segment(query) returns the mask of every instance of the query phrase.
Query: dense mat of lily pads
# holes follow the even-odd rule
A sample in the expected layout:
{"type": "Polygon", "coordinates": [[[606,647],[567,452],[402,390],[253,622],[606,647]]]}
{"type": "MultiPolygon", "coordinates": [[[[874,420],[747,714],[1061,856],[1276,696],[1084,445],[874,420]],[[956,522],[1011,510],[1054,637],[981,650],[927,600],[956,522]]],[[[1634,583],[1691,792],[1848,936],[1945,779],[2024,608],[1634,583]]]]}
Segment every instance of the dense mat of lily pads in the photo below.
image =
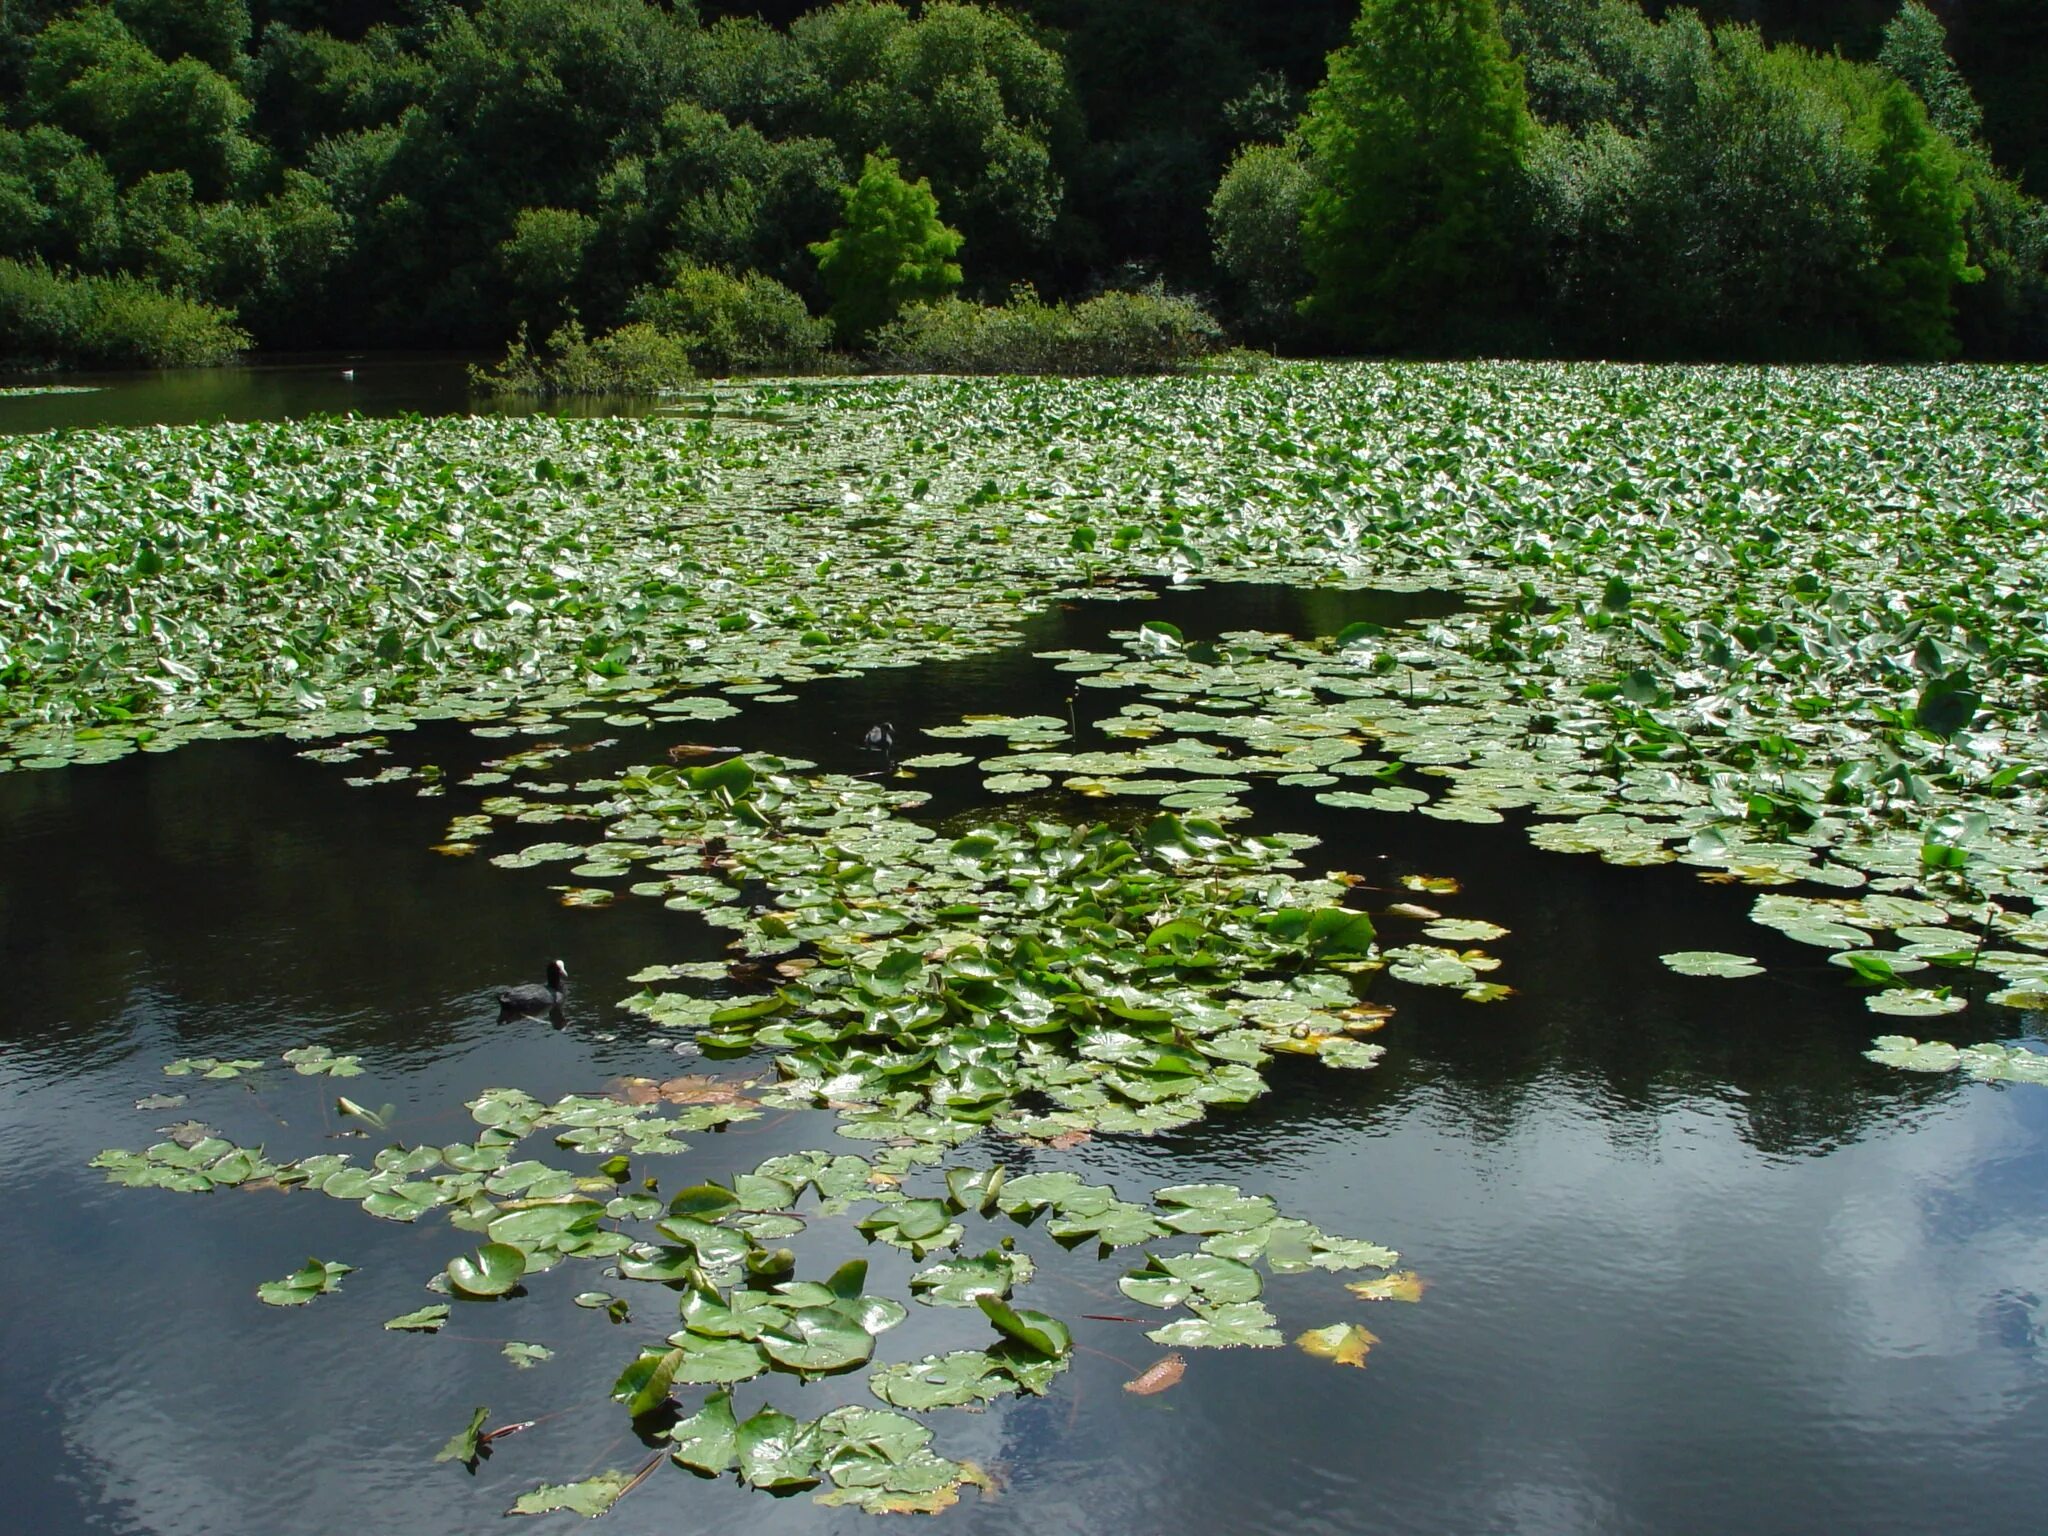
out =
{"type": "MultiPolygon", "coordinates": [[[[1955,967],[1996,975],[1998,1001],[2028,1007],[2048,992],[2038,740],[2044,674],[2043,435],[2048,376],[2025,370],[1699,370],[1502,366],[1286,368],[1235,378],[1132,382],[900,381],[735,387],[691,421],[338,421],[17,438],[1,448],[0,766],[45,766],[238,729],[387,729],[421,717],[612,700],[713,717],[731,692],[770,695],[820,673],[955,655],[1005,639],[1023,609],[1061,593],[1146,578],[1457,585],[1475,610],[1417,633],[1353,635],[1334,655],[1263,641],[1193,666],[1173,655],[1074,664],[1088,684],[1112,669],[1166,697],[1123,713],[1128,735],[1168,731],[1218,795],[1262,768],[1338,776],[1329,803],[1479,820],[1527,812],[1539,843],[1627,862],[1691,861],[1727,879],[1795,889],[1761,898],[1758,919],[1833,949],[1881,1013],[1933,1016],[1962,1006],[1955,967]],[[1324,761],[1333,741],[1363,737],[1369,755],[1324,761]]],[[[1092,770],[1022,755],[991,765],[998,793],[1060,768],[1132,786],[1157,776],[1143,749],[1092,770]]],[[[1746,957],[1675,958],[1698,974],[1742,975],[1746,957]]]]}
{"type": "MultiPolygon", "coordinates": [[[[261,1183],[316,1189],[394,1221],[440,1211],[481,1240],[433,1280],[446,1295],[387,1326],[431,1333],[455,1303],[501,1297],[565,1259],[665,1289],[677,1322],[624,1363],[616,1393],[634,1415],[675,1414],[671,1456],[685,1467],[879,1510],[942,1508],[985,1472],[944,1456],[916,1413],[1046,1390],[1072,1346],[1063,1322],[1012,1302],[1034,1263],[986,1224],[1039,1218],[1058,1243],[1143,1254],[1120,1284],[1133,1301],[1187,1311],[1151,1334],[1171,1348],[1280,1343],[1263,1276],[1367,1267],[1361,1300],[1414,1299],[1390,1251],[1321,1232],[1233,1185],[1172,1186],[1141,1202],[1059,1171],[1009,1178],[966,1145],[992,1136],[1055,1153],[1097,1134],[1158,1134],[1263,1093],[1274,1055],[1370,1067],[1377,973],[1491,1002],[1495,924],[1401,902],[1382,909],[1422,931],[1383,947],[1348,878],[1303,871],[1304,839],[1247,832],[1242,796],[1267,780],[1341,809],[1527,825],[1537,844],[1757,886],[1756,919],[1825,951],[1883,1015],[1939,1016],[1977,995],[2018,1010],[2048,1007],[2041,784],[2043,377],[2026,372],[1811,373],[1490,367],[1282,370],[1249,378],[1099,385],[911,381],[734,390],[731,421],[318,423],[16,440],[0,449],[2,767],[50,767],[213,734],[289,729],[337,764],[389,753],[390,734],[431,716],[539,740],[472,777],[442,849],[568,870],[567,902],[656,899],[732,930],[735,961],[649,968],[630,1004],[655,1035],[774,1072],[771,1084],[705,1075],[544,1105],[509,1087],[477,1098],[475,1142],[274,1161],[190,1123],[164,1143],[99,1159],[115,1181],[198,1192],[261,1183]],[[1194,645],[1169,624],[1138,624],[1118,650],[1050,655],[1076,684],[1072,718],[986,716],[932,727],[908,774],[975,767],[1018,811],[970,829],[926,826],[914,778],[834,776],[757,754],[571,784],[547,739],[567,711],[634,725],[719,719],[827,673],[961,655],[1005,640],[1031,605],[1088,589],[1223,578],[1460,588],[1470,611],[1390,633],[1364,624],[1318,640],[1241,632],[1194,645]],[[876,1400],[801,1423],[748,1393],[762,1378],[870,1368],[877,1339],[912,1314],[842,1253],[815,1267],[781,1244],[844,1215],[859,1237],[915,1256],[910,1302],[980,1308],[989,1344],[870,1369],[876,1400]],[[825,1110],[873,1155],[808,1151],[663,1195],[642,1169],[761,1105],[825,1110]],[[544,1130],[587,1165],[559,1169],[519,1150],[544,1130]],[[1077,751],[1072,728],[1083,709],[1114,746],[1077,751]]],[[[2036,1054],[1884,1036],[1870,1055],[1897,1067],[2041,1082],[2036,1054]]],[[[518,1512],[605,1509],[652,1466],[530,1493],[518,1512]]],[[[318,1257],[261,1288],[265,1303],[304,1305],[345,1282],[347,1263],[318,1257]]],[[[1338,1363],[1361,1364],[1373,1335],[1341,1319],[1296,1341],[1338,1363]]],[[[1664,957],[1681,974],[1736,979],[1761,969],[1746,955],[1690,951],[1664,957]]],[[[166,1070],[199,1083],[274,1069],[252,1058],[194,1058],[166,1070]]],[[[350,1078],[363,1066],[315,1045],[285,1056],[296,1075],[350,1078]]],[[[437,767],[396,764],[352,780],[448,792],[437,767]]],[[[496,1435],[482,1409],[443,1455],[473,1461],[496,1435]]],[[[577,1298],[605,1317],[644,1317],[647,1305],[594,1287],[577,1298]]],[[[391,1112],[343,1097],[343,1113],[386,1134],[391,1112]]],[[[1130,1385],[1149,1392],[1179,1379],[1174,1355],[1130,1385]]]]}

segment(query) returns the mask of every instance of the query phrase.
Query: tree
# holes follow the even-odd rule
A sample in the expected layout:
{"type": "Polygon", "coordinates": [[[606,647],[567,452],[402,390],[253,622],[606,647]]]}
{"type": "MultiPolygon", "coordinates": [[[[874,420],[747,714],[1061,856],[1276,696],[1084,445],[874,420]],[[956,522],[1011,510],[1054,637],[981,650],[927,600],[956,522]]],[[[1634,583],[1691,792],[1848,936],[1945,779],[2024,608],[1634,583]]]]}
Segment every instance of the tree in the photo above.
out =
{"type": "Polygon", "coordinates": [[[969,4],[929,3],[914,20],[899,5],[848,0],[818,7],[791,26],[791,43],[808,70],[803,110],[788,119],[787,130],[830,137],[849,167],[870,151],[889,150],[931,183],[988,272],[1019,276],[1046,258],[1063,207],[1066,181],[1060,167],[1077,153],[1082,127],[1063,57],[1008,12],[969,4]]]}
{"type": "Polygon", "coordinates": [[[580,212],[547,207],[521,209],[515,217],[511,234],[497,246],[500,263],[516,296],[514,308],[523,322],[540,321],[552,326],[562,318],[583,268],[585,253],[596,231],[596,220],[580,212]]]}
{"type": "Polygon", "coordinates": [[[1969,265],[1963,215],[1971,198],[1963,182],[1960,152],[1950,140],[1934,131],[1919,98],[1897,82],[1886,82],[1877,90],[1871,146],[1873,165],[1867,191],[1880,248],[1872,274],[1874,338],[1886,352],[1927,360],[1952,356],[1957,347],[1952,296],[1956,284],[1981,280],[1983,272],[1969,265]]]}
{"type": "Polygon", "coordinates": [[[1906,0],[1885,30],[1878,63],[1920,97],[1934,126],[1958,144],[1970,143],[1982,127],[1982,110],[1948,52],[1946,31],[1939,19],[1916,0],[1906,0]]]}
{"type": "Polygon", "coordinates": [[[1242,148],[1219,183],[1208,209],[1216,262],[1238,287],[1240,313],[1248,328],[1265,340],[1281,340],[1295,329],[1296,307],[1309,288],[1308,272],[1303,260],[1300,229],[1311,178],[1294,145],[1252,144],[1242,148]]]}
{"type": "Polygon", "coordinates": [[[963,235],[940,221],[937,201],[926,179],[906,182],[892,156],[869,153],[859,182],[845,189],[843,222],[830,238],[810,246],[831,301],[831,315],[843,344],[862,345],[908,301],[942,296],[960,285],[963,273],[954,259],[964,243],[963,235]]]}
{"type": "Polygon", "coordinates": [[[1492,0],[1363,0],[1348,46],[1331,55],[1329,78],[1313,95],[1303,128],[1313,179],[1303,222],[1305,252],[1316,283],[1309,311],[1342,338],[1379,346],[1481,332],[1511,290],[1512,231],[1521,157],[1533,131],[1520,68],[1509,56],[1492,0]]]}

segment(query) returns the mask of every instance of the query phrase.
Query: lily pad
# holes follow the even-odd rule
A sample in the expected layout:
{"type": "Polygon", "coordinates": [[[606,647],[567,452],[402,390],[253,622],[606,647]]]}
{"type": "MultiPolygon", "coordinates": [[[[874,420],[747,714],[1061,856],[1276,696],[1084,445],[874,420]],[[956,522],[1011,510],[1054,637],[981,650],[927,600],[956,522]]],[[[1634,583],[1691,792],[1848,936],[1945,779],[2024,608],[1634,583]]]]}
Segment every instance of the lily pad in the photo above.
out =
{"type": "Polygon", "coordinates": [[[1660,958],[1668,968],[1682,976],[1739,978],[1763,974],[1765,968],[1751,957],[1721,951],[1683,951],[1663,954],[1660,958]]]}

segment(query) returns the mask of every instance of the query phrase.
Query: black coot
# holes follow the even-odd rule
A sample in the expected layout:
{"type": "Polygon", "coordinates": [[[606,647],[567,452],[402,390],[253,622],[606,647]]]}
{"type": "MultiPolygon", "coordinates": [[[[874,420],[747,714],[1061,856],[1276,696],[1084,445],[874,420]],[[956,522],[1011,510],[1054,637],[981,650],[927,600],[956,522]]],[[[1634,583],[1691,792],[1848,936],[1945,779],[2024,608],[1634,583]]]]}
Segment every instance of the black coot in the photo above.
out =
{"type": "Polygon", "coordinates": [[[567,972],[562,960],[549,961],[546,971],[546,985],[525,984],[503,990],[497,995],[501,1010],[507,1013],[534,1014],[560,1010],[566,989],[567,972]]]}

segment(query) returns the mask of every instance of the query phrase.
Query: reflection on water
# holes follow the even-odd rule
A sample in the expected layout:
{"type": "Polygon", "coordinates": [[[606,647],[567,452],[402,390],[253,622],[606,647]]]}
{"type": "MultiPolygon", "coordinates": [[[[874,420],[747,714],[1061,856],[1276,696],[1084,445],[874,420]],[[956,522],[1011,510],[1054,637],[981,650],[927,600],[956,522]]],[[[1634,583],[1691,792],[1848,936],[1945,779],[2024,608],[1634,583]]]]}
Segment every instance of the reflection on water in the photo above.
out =
{"type": "MultiPolygon", "coordinates": [[[[1261,788],[1257,825],[1318,832],[1317,860],[1387,885],[1410,870],[1459,876],[1455,908],[1514,930],[1493,946],[1520,996],[1488,1007],[1388,982],[1387,1059],[1367,1074],[1283,1067],[1265,1101],[1156,1141],[1108,1137],[1060,1155],[974,1147],[1020,1167],[1069,1166],[1131,1194],[1213,1176],[1243,1183],[1326,1228],[1391,1243],[1431,1282],[1422,1305],[1359,1304],[1332,1275],[1292,1277],[1267,1291],[1285,1333],[1357,1319],[1382,1336],[1363,1372],[1280,1351],[1191,1352],[1185,1383],[1152,1399],[1119,1388],[1162,1353],[1136,1326],[1080,1319],[1136,1311],[1114,1288],[1122,1268],[1019,1238],[1042,1262],[1028,1302],[1071,1319],[1084,1352],[1049,1398],[930,1416],[941,1451],[988,1463],[1005,1489],[942,1518],[970,1532],[2034,1531],[2048,1490],[2048,1378],[2040,1358],[2048,1256],[2048,1093],[1894,1074],[1861,1061],[1872,1020],[1819,955],[1745,921],[1750,892],[1533,850],[1517,831],[1320,808],[1309,792],[1261,788]],[[1771,973],[1743,983],[1678,978],[1655,958],[1673,948],[1728,948],[1764,958],[1771,973]]],[[[512,1304],[462,1307],[438,1338],[383,1333],[380,1321],[422,1304],[420,1284],[469,1241],[436,1216],[402,1227],[314,1195],[129,1191],[105,1185],[85,1160],[189,1114],[282,1156],[339,1147],[333,1083],[270,1071],[253,1085],[166,1080],[159,1067],[180,1054],[265,1055],[310,1040],[364,1056],[351,1096],[394,1104],[407,1142],[465,1139],[464,1097],[497,1083],[551,1097],[676,1064],[611,1005],[640,966],[716,954],[718,934],[648,901],[583,912],[556,904],[548,875],[428,853],[465,792],[420,799],[409,784],[357,791],[281,743],[225,742],[56,773],[0,775],[0,1185],[11,1222],[0,1260],[0,1424],[19,1530],[244,1534],[376,1527],[418,1533],[483,1528],[524,1488],[645,1456],[606,1393],[619,1366],[673,1314],[669,1292],[633,1285],[629,1327],[572,1306],[583,1276],[549,1274],[512,1304]],[[573,976],[568,1028],[497,1019],[491,996],[561,952],[573,976]],[[560,1413],[468,1474],[428,1458],[479,1403],[502,1421],[560,1413]],[[312,1254],[358,1265],[338,1292],[301,1311],[260,1307],[251,1292],[312,1254]],[[522,1373],[498,1352],[511,1338],[550,1345],[556,1358],[522,1373]],[[151,1112],[133,1101],[169,1090],[189,1103],[151,1112]]],[[[752,705],[718,737],[858,771],[865,728],[889,718],[901,733],[979,711],[1063,713],[1069,678],[1027,655],[1163,616],[1198,640],[1232,628],[1324,630],[1442,612],[1445,599],[1226,588],[1044,614],[1015,652],[808,686],[798,706],[752,705]]],[[[868,1529],[865,1520],[668,1471],[617,1508],[607,1527],[637,1533],[868,1529]]],[[[701,1136],[662,1178],[669,1188],[831,1137],[829,1117],[795,1114],[701,1136]]],[[[446,724],[395,739],[398,760],[462,770],[503,749],[446,724]]],[[[881,1357],[980,1343],[984,1324],[919,1308],[881,1357]]],[[[859,1379],[740,1388],[743,1414],[767,1399],[808,1415],[861,1396],[859,1379]]],[[[674,729],[625,737],[573,760],[570,779],[659,755],[674,729]]],[[[977,772],[926,774],[938,817],[982,804],[977,772]]],[[[823,1223],[796,1243],[808,1269],[846,1245],[844,1223],[823,1223]]],[[[903,1256],[873,1249],[876,1289],[902,1284],[903,1256]]]]}
{"type": "Polygon", "coordinates": [[[92,392],[0,397],[0,434],[34,432],[60,428],[296,419],[318,413],[388,416],[547,411],[575,415],[608,414],[653,407],[657,402],[497,400],[471,391],[468,368],[481,358],[427,354],[334,353],[299,357],[270,355],[232,367],[0,376],[0,387],[55,385],[92,392]]]}

